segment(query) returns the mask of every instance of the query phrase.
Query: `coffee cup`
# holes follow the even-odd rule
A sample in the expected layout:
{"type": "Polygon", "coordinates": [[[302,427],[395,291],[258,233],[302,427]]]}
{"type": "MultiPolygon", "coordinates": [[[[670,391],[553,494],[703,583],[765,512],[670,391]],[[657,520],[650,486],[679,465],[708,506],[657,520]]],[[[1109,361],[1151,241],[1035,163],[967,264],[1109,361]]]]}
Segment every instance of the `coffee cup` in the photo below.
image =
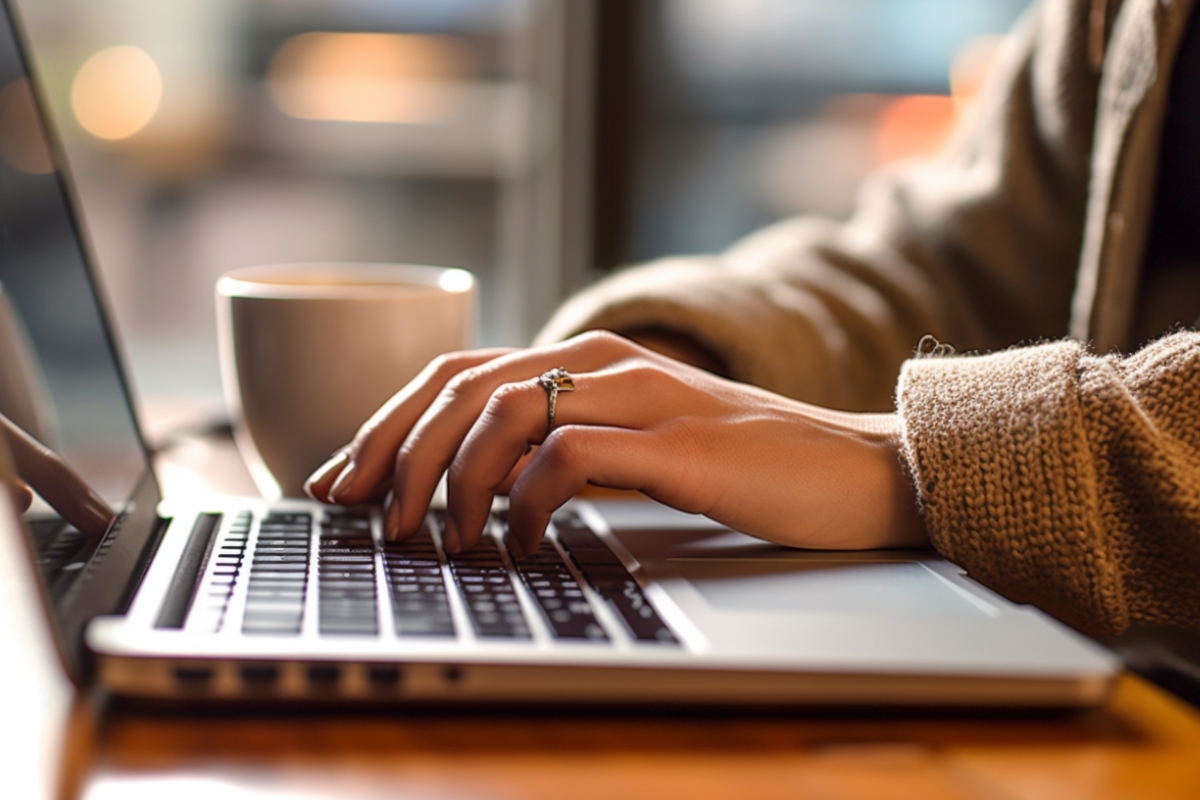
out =
{"type": "Polygon", "coordinates": [[[318,263],[250,267],[226,273],[217,281],[218,329],[223,380],[238,446],[260,491],[267,497],[302,496],[304,479],[336,449],[349,441],[362,423],[437,355],[473,345],[476,314],[476,281],[470,273],[460,269],[398,264],[318,263]]]}

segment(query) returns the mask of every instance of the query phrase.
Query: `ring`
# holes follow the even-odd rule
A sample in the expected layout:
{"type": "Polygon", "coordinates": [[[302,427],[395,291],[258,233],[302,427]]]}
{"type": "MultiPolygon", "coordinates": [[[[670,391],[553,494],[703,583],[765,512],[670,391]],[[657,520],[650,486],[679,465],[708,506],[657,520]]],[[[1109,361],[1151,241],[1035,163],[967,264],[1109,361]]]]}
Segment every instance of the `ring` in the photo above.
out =
{"type": "Polygon", "coordinates": [[[573,376],[562,367],[557,367],[543,373],[537,380],[540,386],[546,391],[548,400],[548,421],[547,436],[554,428],[555,424],[557,395],[561,392],[573,392],[575,388],[573,376]]]}

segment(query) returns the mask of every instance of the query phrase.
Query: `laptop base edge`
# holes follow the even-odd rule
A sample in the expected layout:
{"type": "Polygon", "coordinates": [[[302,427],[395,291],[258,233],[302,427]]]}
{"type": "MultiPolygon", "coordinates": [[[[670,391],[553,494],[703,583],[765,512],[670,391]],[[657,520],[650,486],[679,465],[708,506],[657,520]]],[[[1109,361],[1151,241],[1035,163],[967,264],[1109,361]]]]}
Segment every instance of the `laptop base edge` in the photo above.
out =
{"type": "Polygon", "coordinates": [[[330,662],[271,660],[198,660],[110,655],[100,659],[98,677],[101,684],[118,696],[147,699],[158,698],[195,702],[243,699],[269,703],[356,702],[413,705],[432,703],[551,705],[585,706],[619,704],[666,706],[757,707],[859,707],[1086,708],[1102,705],[1113,691],[1115,674],[1034,677],[874,674],[591,666],[550,666],[476,663],[330,662]]]}

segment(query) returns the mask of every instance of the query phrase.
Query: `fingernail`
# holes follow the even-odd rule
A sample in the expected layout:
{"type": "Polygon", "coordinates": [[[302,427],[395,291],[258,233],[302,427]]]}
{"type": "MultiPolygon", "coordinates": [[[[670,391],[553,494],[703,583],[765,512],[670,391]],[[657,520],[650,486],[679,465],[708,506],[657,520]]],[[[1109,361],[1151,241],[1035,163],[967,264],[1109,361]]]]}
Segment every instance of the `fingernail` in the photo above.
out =
{"type": "Polygon", "coordinates": [[[357,467],[356,463],[351,459],[331,488],[329,494],[334,501],[340,503],[344,502],[344,496],[348,493],[352,486],[356,473],[357,467]]]}
{"type": "Polygon", "coordinates": [[[349,459],[349,451],[342,449],[333,454],[330,458],[315,470],[304,483],[304,490],[311,498],[319,500],[312,492],[312,487],[316,484],[325,479],[332,473],[341,469],[349,459]]]}

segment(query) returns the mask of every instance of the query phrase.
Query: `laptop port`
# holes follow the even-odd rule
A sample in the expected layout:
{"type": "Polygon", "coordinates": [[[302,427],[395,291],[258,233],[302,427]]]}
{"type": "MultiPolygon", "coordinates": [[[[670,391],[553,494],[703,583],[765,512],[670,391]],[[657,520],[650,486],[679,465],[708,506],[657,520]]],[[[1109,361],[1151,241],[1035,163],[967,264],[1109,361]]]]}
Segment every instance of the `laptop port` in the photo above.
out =
{"type": "Polygon", "coordinates": [[[307,669],[307,677],[310,684],[315,688],[323,690],[330,690],[336,687],[340,680],[341,675],[339,667],[335,665],[310,665],[307,669]]]}
{"type": "Polygon", "coordinates": [[[280,671],[277,666],[269,664],[260,664],[241,667],[241,676],[244,683],[248,688],[259,691],[271,688],[279,679],[280,671]]]}
{"type": "Polygon", "coordinates": [[[374,666],[367,669],[367,678],[372,688],[379,691],[388,691],[396,689],[402,680],[402,672],[398,667],[390,666],[374,666]]]}
{"type": "Polygon", "coordinates": [[[190,691],[205,690],[211,683],[215,675],[214,669],[210,667],[198,666],[180,666],[174,668],[173,672],[176,682],[183,688],[190,691]]]}

